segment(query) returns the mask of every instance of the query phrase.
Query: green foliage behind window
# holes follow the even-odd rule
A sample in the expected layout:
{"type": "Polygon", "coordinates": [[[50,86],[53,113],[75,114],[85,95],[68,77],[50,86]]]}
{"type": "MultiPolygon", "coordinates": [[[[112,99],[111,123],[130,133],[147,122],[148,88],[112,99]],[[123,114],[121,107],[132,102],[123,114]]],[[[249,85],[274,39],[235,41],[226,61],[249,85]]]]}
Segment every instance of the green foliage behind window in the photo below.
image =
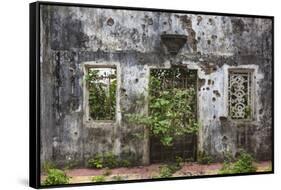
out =
{"type": "Polygon", "coordinates": [[[88,74],[86,77],[87,85],[89,92],[89,110],[91,118],[95,120],[112,120],[115,118],[116,98],[116,88],[117,84],[116,77],[116,69],[106,68],[104,68],[105,72],[101,68],[97,69],[91,68],[88,70],[88,74]]]}
{"type": "MultiPolygon", "coordinates": [[[[175,137],[185,134],[196,133],[198,129],[198,124],[196,118],[196,95],[195,88],[191,86],[186,88],[180,88],[174,87],[164,88],[163,81],[160,74],[158,75],[153,75],[150,77],[149,90],[149,116],[138,114],[127,114],[129,121],[137,124],[141,124],[147,126],[150,130],[152,135],[159,137],[162,144],[167,146],[171,146],[175,137]]],[[[171,73],[176,75],[178,73],[171,73]]],[[[172,75],[168,72],[167,74],[172,75]]]]}

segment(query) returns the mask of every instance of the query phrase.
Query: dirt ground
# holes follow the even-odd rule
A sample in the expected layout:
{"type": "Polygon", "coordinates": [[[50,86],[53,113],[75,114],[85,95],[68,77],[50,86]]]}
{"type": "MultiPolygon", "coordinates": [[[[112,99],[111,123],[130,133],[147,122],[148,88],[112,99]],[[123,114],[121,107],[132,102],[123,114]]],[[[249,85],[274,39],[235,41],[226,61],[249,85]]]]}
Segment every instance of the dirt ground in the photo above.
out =
{"type": "MultiPolygon", "coordinates": [[[[93,176],[101,176],[101,175],[105,177],[105,181],[113,181],[128,180],[143,179],[147,179],[154,178],[159,175],[160,168],[164,164],[154,164],[147,166],[140,166],[128,168],[102,169],[91,169],[85,168],[66,170],[67,175],[71,177],[70,183],[79,183],[92,182],[93,176]]],[[[217,174],[222,167],[223,163],[215,163],[207,165],[204,165],[196,163],[183,163],[182,168],[173,174],[173,177],[186,176],[210,175],[217,174]]],[[[257,172],[270,171],[271,169],[271,161],[263,161],[265,162],[254,163],[257,168],[257,172]]],[[[45,176],[42,176],[42,180],[44,180],[45,176]]]]}

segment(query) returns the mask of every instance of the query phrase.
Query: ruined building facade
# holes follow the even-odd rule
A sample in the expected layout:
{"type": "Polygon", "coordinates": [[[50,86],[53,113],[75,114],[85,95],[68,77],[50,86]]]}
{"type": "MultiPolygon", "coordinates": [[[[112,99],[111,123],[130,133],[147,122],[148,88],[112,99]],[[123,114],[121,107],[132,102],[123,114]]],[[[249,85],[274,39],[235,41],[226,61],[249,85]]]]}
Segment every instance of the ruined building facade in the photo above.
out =
{"type": "Polygon", "coordinates": [[[125,117],[126,113],[146,113],[148,109],[147,90],[151,68],[172,68],[175,64],[196,72],[196,87],[197,117],[200,127],[195,142],[196,152],[200,151],[212,156],[214,160],[222,160],[226,152],[231,152],[234,156],[240,148],[252,153],[257,160],[270,160],[272,149],[272,66],[272,20],[265,17],[254,18],[254,17],[225,16],[213,15],[131,10],[44,5],[40,10],[40,57],[41,63],[40,79],[41,87],[40,91],[41,111],[41,162],[50,161],[60,164],[67,162],[75,161],[82,165],[93,155],[104,152],[111,152],[120,157],[131,157],[136,163],[146,164],[151,162],[151,142],[146,135],[144,139],[134,137],[136,133],[142,134],[146,132],[143,126],[133,125],[128,122],[125,117]],[[117,84],[116,91],[116,111],[114,119],[106,122],[96,121],[90,118],[87,98],[88,94],[85,79],[87,69],[92,67],[105,68],[115,68],[117,84]],[[186,41],[178,52],[171,54],[161,38],[163,34],[186,35],[186,41]],[[242,95],[247,97],[247,102],[237,100],[242,95]],[[236,103],[230,99],[236,96],[236,103]],[[142,102],[136,106],[137,101],[142,102]],[[234,114],[230,116],[232,109],[234,114]]]}

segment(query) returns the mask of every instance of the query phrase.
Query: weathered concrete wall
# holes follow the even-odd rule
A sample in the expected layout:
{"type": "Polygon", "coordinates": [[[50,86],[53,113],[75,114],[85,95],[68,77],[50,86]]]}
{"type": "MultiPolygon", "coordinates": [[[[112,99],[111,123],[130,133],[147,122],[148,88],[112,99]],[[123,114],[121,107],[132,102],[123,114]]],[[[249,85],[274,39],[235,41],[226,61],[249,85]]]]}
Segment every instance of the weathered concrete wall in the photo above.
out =
{"type": "Polygon", "coordinates": [[[61,163],[77,161],[82,165],[91,156],[99,152],[112,152],[121,156],[131,156],[138,162],[147,162],[148,141],[136,138],[136,134],[143,134],[143,127],[129,125],[124,115],[128,113],[147,111],[147,86],[150,67],[170,67],[171,63],[183,64],[189,68],[198,69],[198,118],[201,125],[198,146],[199,150],[205,151],[218,160],[222,159],[223,155],[226,151],[232,151],[234,155],[240,147],[254,154],[257,159],[270,159],[271,153],[271,128],[272,118],[271,114],[272,76],[271,70],[272,64],[272,24],[270,19],[186,14],[85,8],[43,5],[41,9],[41,156],[42,164],[46,159],[61,163]],[[87,64],[103,65],[114,64],[120,75],[118,86],[117,119],[115,123],[98,124],[88,120],[85,116],[84,70],[87,64]],[[230,120],[227,114],[227,68],[253,67],[255,78],[255,120],[241,123],[230,120]],[[161,42],[160,35],[164,33],[175,33],[188,35],[187,42],[175,57],[170,56],[161,42]]]}

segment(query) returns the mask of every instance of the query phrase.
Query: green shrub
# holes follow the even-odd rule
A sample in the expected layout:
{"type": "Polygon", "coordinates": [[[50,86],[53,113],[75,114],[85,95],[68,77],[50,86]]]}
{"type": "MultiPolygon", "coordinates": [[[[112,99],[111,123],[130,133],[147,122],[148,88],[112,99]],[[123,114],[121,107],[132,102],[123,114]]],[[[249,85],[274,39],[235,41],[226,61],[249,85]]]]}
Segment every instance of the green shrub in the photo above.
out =
{"type": "Polygon", "coordinates": [[[224,153],[224,161],[229,163],[230,162],[234,162],[235,160],[235,159],[231,151],[228,151],[224,153]]]}
{"type": "Polygon", "coordinates": [[[98,154],[92,158],[88,160],[88,164],[87,162],[88,167],[92,168],[96,168],[98,169],[107,167],[108,168],[125,167],[129,167],[131,164],[132,163],[128,160],[120,160],[117,156],[112,153],[107,153],[103,154],[98,154]]]}
{"type": "Polygon", "coordinates": [[[245,152],[243,152],[240,156],[238,160],[234,165],[233,169],[235,172],[236,173],[246,173],[255,172],[256,170],[256,169],[253,165],[253,161],[254,161],[253,157],[249,154],[245,152]]]}
{"type": "Polygon", "coordinates": [[[180,170],[182,166],[181,165],[181,161],[180,163],[181,159],[179,158],[175,158],[177,159],[176,163],[168,164],[169,165],[160,166],[160,171],[159,176],[160,178],[164,178],[171,177],[176,171],[180,170]]]}
{"type": "Polygon", "coordinates": [[[233,174],[234,173],[232,164],[228,162],[224,162],[223,165],[223,167],[219,170],[219,174],[233,174]]]}
{"type": "Polygon", "coordinates": [[[70,177],[68,177],[64,171],[57,169],[49,169],[47,173],[47,177],[43,183],[43,185],[52,185],[63,184],[67,184],[69,183],[70,177]]]}
{"type": "Polygon", "coordinates": [[[161,167],[160,166],[160,170],[159,177],[163,178],[167,178],[172,176],[173,174],[173,172],[171,168],[166,165],[161,167]]]}
{"type": "Polygon", "coordinates": [[[183,159],[180,157],[176,157],[176,162],[167,164],[159,167],[160,169],[159,174],[157,175],[152,175],[151,177],[152,179],[163,178],[167,178],[172,177],[172,176],[174,173],[182,168],[183,159]]]}
{"type": "Polygon", "coordinates": [[[101,175],[97,175],[99,176],[93,176],[92,178],[92,182],[104,182],[105,180],[105,176],[101,175]]]}
{"type": "Polygon", "coordinates": [[[253,164],[253,162],[254,160],[252,156],[244,151],[242,151],[237,161],[233,163],[232,163],[225,161],[223,165],[223,166],[219,172],[221,174],[228,174],[245,173],[249,173],[254,172],[256,171],[256,167],[253,164]]]}
{"type": "Polygon", "coordinates": [[[210,164],[212,161],[212,157],[209,155],[204,151],[200,152],[202,151],[199,151],[197,157],[197,162],[200,164],[210,164]]]}
{"type": "Polygon", "coordinates": [[[87,167],[93,168],[97,168],[99,169],[104,167],[103,164],[102,156],[99,154],[97,155],[93,158],[89,159],[87,165],[89,166],[87,167]]]}
{"type": "Polygon", "coordinates": [[[117,167],[119,165],[118,156],[117,156],[112,153],[106,153],[103,157],[103,163],[104,167],[113,168],[117,167]]]}

